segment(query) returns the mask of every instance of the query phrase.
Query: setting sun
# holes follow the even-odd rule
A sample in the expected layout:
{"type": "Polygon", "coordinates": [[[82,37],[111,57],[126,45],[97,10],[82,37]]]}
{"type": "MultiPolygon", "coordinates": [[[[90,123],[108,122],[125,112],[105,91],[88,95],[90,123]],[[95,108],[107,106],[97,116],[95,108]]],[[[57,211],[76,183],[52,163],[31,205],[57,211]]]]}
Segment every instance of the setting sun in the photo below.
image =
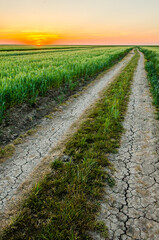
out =
{"type": "Polygon", "coordinates": [[[9,32],[11,33],[3,33],[1,39],[10,40],[10,39],[14,39],[14,40],[23,44],[33,45],[38,46],[46,45],[54,43],[58,37],[58,35],[46,33],[27,32],[15,33],[9,32]]]}

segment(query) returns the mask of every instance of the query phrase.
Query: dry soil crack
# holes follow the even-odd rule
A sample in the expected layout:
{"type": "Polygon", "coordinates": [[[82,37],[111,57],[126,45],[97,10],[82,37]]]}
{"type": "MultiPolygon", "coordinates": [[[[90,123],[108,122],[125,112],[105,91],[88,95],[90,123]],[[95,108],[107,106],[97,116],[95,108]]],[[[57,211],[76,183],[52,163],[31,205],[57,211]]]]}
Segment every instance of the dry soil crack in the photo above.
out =
{"type": "MultiPolygon", "coordinates": [[[[110,233],[109,240],[128,240],[132,239],[141,240],[155,240],[159,239],[159,205],[158,201],[159,197],[159,177],[158,166],[159,162],[158,147],[157,143],[158,139],[158,122],[155,118],[154,110],[144,67],[144,57],[142,53],[140,53],[140,58],[137,69],[135,73],[128,109],[124,123],[125,132],[122,138],[118,154],[111,155],[110,159],[114,164],[117,171],[115,172],[116,185],[113,190],[109,189],[106,197],[106,201],[102,203],[102,207],[99,219],[105,222],[108,227],[110,233]]],[[[94,239],[103,239],[103,238],[95,234],[94,239]]]]}

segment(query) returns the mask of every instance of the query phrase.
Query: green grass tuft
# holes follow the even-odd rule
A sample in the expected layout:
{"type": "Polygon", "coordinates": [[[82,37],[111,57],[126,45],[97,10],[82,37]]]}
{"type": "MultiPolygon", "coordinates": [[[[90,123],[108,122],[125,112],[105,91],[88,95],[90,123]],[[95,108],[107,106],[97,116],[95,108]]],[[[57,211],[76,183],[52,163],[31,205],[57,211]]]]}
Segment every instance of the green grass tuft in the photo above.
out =
{"type": "Polygon", "coordinates": [[[14,144],[8,144],[8,145],[3,148],[4,147],[0,147],[0,163],[4,162],[5,160],[13,155],[15,151],[15,147],[14,144]]]}

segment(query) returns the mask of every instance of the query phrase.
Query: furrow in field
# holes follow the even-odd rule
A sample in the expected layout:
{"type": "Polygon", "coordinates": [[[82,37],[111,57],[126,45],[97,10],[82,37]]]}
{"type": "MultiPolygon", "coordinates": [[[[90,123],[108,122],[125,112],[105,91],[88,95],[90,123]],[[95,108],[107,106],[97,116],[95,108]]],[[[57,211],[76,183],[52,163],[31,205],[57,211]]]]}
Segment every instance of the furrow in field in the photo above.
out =
{"type": "Polygon", "coordinates": [[[56,113],[53,117],[53,119],[43,119],[41,123],[42,128],[33,136],[28,137],[26,142],[20,145],[16,148],[16,152],[14,156],[2,164],[1,163],[0,170],[0,209],[1,215],[6,210],[8,202],[14,197],[16,197],[17,190],[22,183],[26,180],[29,175],[37,166],[41,161],[49,152],[53,148],[57,146],[60,141],[70,128],[72,124],[76,122],[78,119],[85,111],[88,108],[99,98],[99,94],[114,78],[130,60],[134,54],[130,54],[112,68],[102,77],[93,82],[86,90],[81,93],[81,95],[74,99],[70,100],[66,106],[61,107],[61,112],[56,113]]]}
{"type": "MultiPolygon", "coordinates": [[[[116,170],[115,176],[116,182],[116,186],[108,191],[107,192],[106,201],[102,203],[102,210],[99,219],[105,222],[109,229],[110,235],[109,240],[128,240],[132,239],[145,240],[155,240],[159,239],[159,206],[158,202],[159,194],[159,174],[158,170],[159,158],[159,151],[157,143],[159,134],[158,131],[158,121],[155,119],[154,110],[144,67],[144,57],[141,52],[137,70],[135,74],[127,114],[124,123],[124,127],[126,131],[121,140],[121,146],[117,154],[112,154],[109,159],[114,163],[116,170]]],[[[96,234],[94,239],[104,239],[96,234]]]]}

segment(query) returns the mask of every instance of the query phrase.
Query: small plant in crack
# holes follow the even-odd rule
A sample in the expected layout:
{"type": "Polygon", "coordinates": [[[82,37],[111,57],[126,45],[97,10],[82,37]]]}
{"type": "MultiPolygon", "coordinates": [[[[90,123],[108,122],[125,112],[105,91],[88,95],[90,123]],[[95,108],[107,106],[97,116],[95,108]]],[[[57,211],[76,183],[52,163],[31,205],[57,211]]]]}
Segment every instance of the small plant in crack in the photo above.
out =
{"type": "Polygon", "coordinates": [[[109,174],[107,174],[106,180],[108,184],[110,187],[114,187],[115,185],[115,181],[114,177],[109,174]]]}

